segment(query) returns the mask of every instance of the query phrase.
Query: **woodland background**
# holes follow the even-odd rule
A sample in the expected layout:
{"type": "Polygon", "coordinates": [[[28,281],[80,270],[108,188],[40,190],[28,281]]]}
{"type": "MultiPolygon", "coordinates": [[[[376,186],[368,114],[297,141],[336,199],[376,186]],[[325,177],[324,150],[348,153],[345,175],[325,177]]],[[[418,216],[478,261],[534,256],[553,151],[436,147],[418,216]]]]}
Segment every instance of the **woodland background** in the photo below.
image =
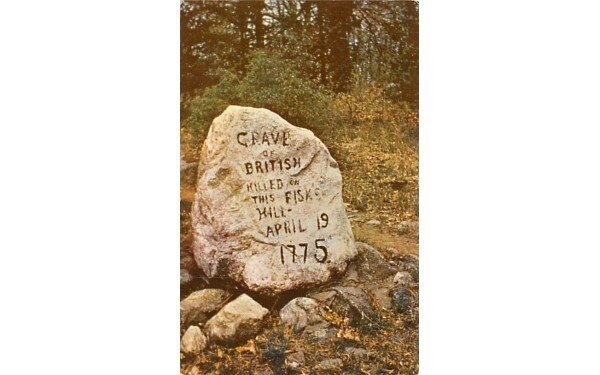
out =
{"type": "MultiPolygon", "coordinates": [[[[391,228],[403,220],[418,220],[418,41],[418,3],[411,1],[325,1],[268,0],[264,1],[197,1],[181,3],[181,100],[181,153],[186,162],[194,162],[212,120],[231,104],[268,108],[295,125],[308,128],[321,138],[339,163],[344,179],[344,198],[350,212],[379,220],[391,228]]],[[[182,174],[182,201],[191,201],[196,175],[192,171],[182,174]]],[[[182,213],[182,224],[186,224],[186,214],[182,213]]]]}

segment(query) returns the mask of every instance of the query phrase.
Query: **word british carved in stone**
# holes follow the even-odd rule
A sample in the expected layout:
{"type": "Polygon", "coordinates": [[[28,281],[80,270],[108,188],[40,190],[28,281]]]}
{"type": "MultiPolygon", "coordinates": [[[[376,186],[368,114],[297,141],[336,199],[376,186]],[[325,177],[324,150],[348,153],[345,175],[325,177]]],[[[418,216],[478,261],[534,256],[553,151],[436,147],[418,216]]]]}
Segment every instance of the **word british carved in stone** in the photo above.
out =
{"type": "Polygon", "coordinates": [[[301,163],[300,158],[292,157],[294,158],[289,158],[273,160],[257,160],[253,162],[248,162],[244,163],[246,174],[260,173],[262,174],[272,172],[279,172],[288,171],[294,169],[301,169],[301,163]]]}

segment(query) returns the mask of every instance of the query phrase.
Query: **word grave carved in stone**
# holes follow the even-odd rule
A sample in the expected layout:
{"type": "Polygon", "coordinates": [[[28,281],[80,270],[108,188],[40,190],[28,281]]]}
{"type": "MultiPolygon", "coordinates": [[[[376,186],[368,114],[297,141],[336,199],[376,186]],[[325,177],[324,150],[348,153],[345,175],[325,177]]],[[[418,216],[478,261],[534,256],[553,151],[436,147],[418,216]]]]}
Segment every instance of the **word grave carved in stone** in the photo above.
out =
{"type": "Polygon", "coordinates": [[[209,278],[218,277],[233,280],[247,289],[268,295],[275,295],[286,291],[306,288],[326,282],[346,269],[347,264],[357,253],[352,232],[342,199],[342,178],[337,164],[323,143],[309,130],[293,126],[276,114],[268,110],[247,107],[229,106],[212,124],[201,151],[197,189],[192,211],[192,219],[194,238],[194,255],[198,264],[209,278]]]}

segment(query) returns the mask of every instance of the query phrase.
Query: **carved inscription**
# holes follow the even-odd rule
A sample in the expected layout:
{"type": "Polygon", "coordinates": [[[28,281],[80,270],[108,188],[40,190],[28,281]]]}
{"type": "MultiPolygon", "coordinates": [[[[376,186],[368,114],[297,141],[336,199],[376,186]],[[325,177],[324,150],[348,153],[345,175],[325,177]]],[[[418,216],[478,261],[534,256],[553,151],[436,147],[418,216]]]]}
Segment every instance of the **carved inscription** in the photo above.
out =
{"type": "Polygon", "coordinates": [[[240,168],[247,177],[254,179],[243,186],[247,202],[253,206],[253,213],[260,232],[268,239],[279,244],[275,246],[282,264],[304,264],[308,262],[326,263],[329,257],[324,230],[330,226],[330,217],[327,212],[316,212],[313,220],[307,220],[307,207],[321,200],[322,192],[319,187],[305,186],[301,177],[294,177],[305,165],[306,160],[297,156],[276,157],[275,147],[287,149],[294,143],[289,131],[280,132],[238,132],[235,137],[237,144],[241,147],[256,151],[253,160],[244,161],[240,168]],[[317,233],[316,239],[311,237],[305,233],[317,233]],[[306,235],[301,241],[296,240],[306,235]],[[290,242],[290,237],[296,239],[290,242]]]}

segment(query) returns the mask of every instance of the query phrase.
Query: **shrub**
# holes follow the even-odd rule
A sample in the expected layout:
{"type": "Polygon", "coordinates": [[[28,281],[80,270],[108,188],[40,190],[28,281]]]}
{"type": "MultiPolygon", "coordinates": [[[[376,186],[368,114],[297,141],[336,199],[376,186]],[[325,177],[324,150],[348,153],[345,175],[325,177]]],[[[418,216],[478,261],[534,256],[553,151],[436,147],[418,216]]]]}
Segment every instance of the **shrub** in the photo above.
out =
{"type": "Polygon", "coordinates": [[[217,84],[202,91],[196,96],[190,100],[188,107],[189,115],[182,123],[182,139],[183,153],[190,159],[195,159],[197,147],[201,144],[213,119],[225,110],[228,105],[239,105],[266,108],[278,114],[293,124],[311,129],[318,135],[333,124],[340,121],[340,116],[336,108],[333,104],[333,95],[304,77],[293,68],[291,64],[279,56],[275,55],[268,55],[262,51],[252,54],[245,77],[240,78],[230,71],[224,70],[219,71],[220,80],[217,84]]]}
{"type": "Polygon", "coordinates": [[[331,93],[318,86],[307,78],[302,77],[299,72],[292,68],[291,64],[279,57],[272,57],[258,52],[250,62],[247,76],[242,81],[240,86],[242,97],[247,105],[266,108],[277,113],[293,124],[308,128],[319,133],[338,120],[338,116],[332,105],[333,97],[331,93]]]}

